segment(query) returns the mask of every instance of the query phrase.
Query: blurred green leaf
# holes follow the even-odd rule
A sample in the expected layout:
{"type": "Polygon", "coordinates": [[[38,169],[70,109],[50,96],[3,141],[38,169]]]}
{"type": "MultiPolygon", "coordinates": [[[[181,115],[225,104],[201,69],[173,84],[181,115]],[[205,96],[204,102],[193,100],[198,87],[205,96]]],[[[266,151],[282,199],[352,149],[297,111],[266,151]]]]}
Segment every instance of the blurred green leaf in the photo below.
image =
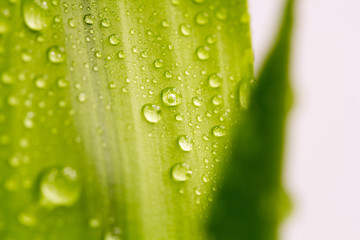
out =
{"type": "MultiPolygon", "coordinates": [[[[288,0],[278,38],[266,61],[254,88],[251,94],[251,99],[248,110],[240,117],[240,121],[237,131],[237,135],[234,139],[232,156],[225,171],[221,189],[215,203],[210,224],[210,233],[214,239],[225,240],[273,240],[278,239],[278,227],[281,220],[291,207],[287,196],[283,189],[282,178],[282,164],[284,140],[284,133],[287,113],[291,104],[291,97],[289,83],[290,50],[293,21],[294,0],[288,0]]],[[[240,89],[240,101],[244,106],[244,102],[241,97],[241,93],[249,94],[250,90],[245,91],[246,87],[240,89]]]]}

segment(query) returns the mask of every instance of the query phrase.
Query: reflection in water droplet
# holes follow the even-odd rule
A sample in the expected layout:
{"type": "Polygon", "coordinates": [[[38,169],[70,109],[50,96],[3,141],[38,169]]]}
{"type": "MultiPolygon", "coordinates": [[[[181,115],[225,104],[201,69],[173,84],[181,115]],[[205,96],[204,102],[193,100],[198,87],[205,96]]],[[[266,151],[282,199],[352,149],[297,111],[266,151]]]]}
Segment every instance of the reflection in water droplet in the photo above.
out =
{"type": "Polygon", "coordinates": [[[154,104],[145,104],[142,109],[143,113],[144,116],[147,121],[151,123],[156,123],[160,121],[161,119],[161,111],[160,107],[154,104]]]}
{"type": "Polygon", "coordinates": [[[172,87],[170,87],[163,90],[161,96],[162,94],[162,100],[165,105],[170,106],[175,106],[179,105],[182,101],[182,96],[181,92],[177,89],[172,87]]]}
{"type": "Polygon", "coordinates": [[[78,199],[80,192],[80,183],[77,174],[76,170],[70,167],[66,167],[62,168],[53,168],[49,170],[42,176],[40,184],[40,188],[42,197],[42,202],[46,205],[58,205],[67,206],[74,204],[78,199]]]}
{"type": "Polygon", "coordinates": [[[180,31],[183,36],[190,36],[192,31],[191,25],[187,24],[181,24],[180,27],[180,31]]]}
{"type": "Polygon", "coordinates": [[[171,170],[171,175],[174,180],[179,182],[183,182],[188,180],[191,178],[192,172],[188,164],[184,163],[178,163],[174,165],[171,170]]]}
{"type": "Polygon", "coordinates": [[[48,0],[24,0],[22,4],[22,10],[23,16],[26,26],[35,31],[40,31],[47,27],[49,23],[51,18],[51,14],[49,10],[49,8],[50,4],[48,0]]]}
{"type": "Polygon", "coordinates": [[[48,49],[48,58],[50,62],[55,63],[60,63],[64,62],[65,58],[65,49],[63,47],[57,46],[53,46],[48,49]]]}
{"type": "Polygon", "coordinates": [[[210,56],[210,48],[206,46],[200,46],[202,47],[198,47],[196,51],[196,54],[199,60],[208,60],[210,56]]]}
{"type": "Polygon", "coordinates": [[[215,137],[222,137],[226,135],[226,128],[223,126],[216,126],[212,128],[212,132],[215,137]]]}
{"type": "Polygon", "coordinates": [[[181,150],[186,152],[190,152],[193,148],[193,144],[192,139],[188,136],[184,135],[180,135],[178,138],[178,144],[181,150]]]}
{"type": "Polygon", "coordinates": [[[212,88],[218,88],[222,86],[223,80],[222,76],[218,73],[215,73],[210,75],[208,81],[209,79],[209,86],[212,88]]]}

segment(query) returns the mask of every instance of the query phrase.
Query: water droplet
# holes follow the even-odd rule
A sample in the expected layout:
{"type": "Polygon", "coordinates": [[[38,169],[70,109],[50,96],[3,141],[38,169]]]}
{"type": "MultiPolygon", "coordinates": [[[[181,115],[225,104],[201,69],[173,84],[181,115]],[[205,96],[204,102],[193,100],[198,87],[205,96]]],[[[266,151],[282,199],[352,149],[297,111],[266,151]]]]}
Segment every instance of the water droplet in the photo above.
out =
{"type": "Polygon", "coordinates": [[[208,174],[204,174],[202,177],[202,181],[205,183],[208,183],[210,180],[210,178],[208,174]]]}
{"type": "Polygon", "coordinates": [[[65,49],[63,47],[57,46],[53,46],[48,49],[48,58],[50,62],[55,63],[60,63],[64,62],[65,58],[65,49]]]}
{"type": "Polygon", "coordinates": [[[211,45],[212,44],[216,43],[216,36],[214,35],[210,35],[206,37],[206,42],[211,45]]]}
{"type": "Polygon", "coordinates": [[[46,88],[47,82],[47,75],[37,75],[34,79],[35,86],[40,89],[42,89],[46,88]]]}
{"type": "Polygon", "coordinates": [[[197,97],[193,97],[192,100],[193,104],[196,106],[201,106],[202,105],[202,101],[201,98],[197,97]]]}
{"type": "Polygon", "coordinates": [[[204,25],[208,24],[209,20],[209,16],[208,13],[204,12],[202,12],[198,13],[195,17],[195,22],[200,25],[204,25]]]}
{"type": "Polygon", "coordinates": [[[209,83],[209,86],[212,88],[218,88],[222,86],[223,80],[222,76],[218,73],[213,73],[215,74],[211,74],[208,79],[209,83]]]}
{"type": "Polygon", "coordinates": [[[154,66],[157,68],[162,68],[163,66],[163,60],[161,59],[156,59],[154,62],[154,66]]]}
{"type": "Polygon", "coordinates": [[[22,10],[23,16],[26,26],[35,31],[40,31],[47,27],[51,16],[49,12],[49,2],[46,0],[38,1],[40,0],[25,0],[23,1],[22,10]]]}
{"type": "Polygon", "coordinates": [[[163,20],[161,24],[162,24],[162,26],[166,28],[170,26],[170,24],[168,20],[163,20]]]}
{"type": "Polygon", "coordinates": [[[162,96],[162,100],[165,105],[170,106],[175,106],[179,105],[182,101],[182,96],[181,91],[176,88],[170,87],[165,89],[164,89],[161,94],[162,96]]]}
{"type": "Polygon", "coordinates": [[[242,80],[239,87],[239,94],[240,108],[244,110],[247,110],[249,106],[250,100],[251,91],[249,82],[246,80],[242,80]]]}
{"type": "Polygon", "coordinates": [[[105,19],[101,20],[101,26],[105,28],[109,28],[111,25],[110,21],[108,19],[105,19]]]}
{"type": "Polygon", "coordinates": [[[87,25],[91,25],[95,24],[95,16],[91,14],[86,14],[84,17],[84,21],[87,25]]]}
{"type": "Polygon", "coordinates": [[[187,24],[181,24],[180,27],[180,32],[181,32],[183,36],[190,36],[192,31],[191,25],[187,24]]]}
{"type": "Polygon", "coordinates": [[[109,36],[109,40],[110,44],[114,45],[118,45],[120,42],[120,38],[117,34],[113,34],[109,36]]]}
{"type": "Polygon", "coordinates": [[[168,77],[168,79],[172,77],[173,75],[171,71],[166,71],[164,74],[167,79],[168,77]]]}
{"type": "Polygon", "coordinates": [[[212,128],[212,132],[215,137],[222,137],[226,135],[226,128],[223,126],[216,126],[212,128]]]}
{"type": "Polygon", "coordinates": [[[121,240],[121,238],[122,232],[120,228],[113,226],[109,228],[108,228],[105,233],[104,236],[104,240],[121,240]]]}
{"type": "Polygon", "coordinates": [[[215,95],[214,97],[213,95],[211,102],[212,100],[212,103],[216,106],[221,105],[223,102],[223,97],[220,95],[215,95]]]}
{"type": "Polygon", "coordinates": [[[6,84],[9,85],[7,84],[12,84],[14,82],[14,78],[13,77],[10,73],[6,72],[5,72],[1,75],[1,79],[2,83],[6,84]]]}
{"type": "Polygon", "coordinates": [[[77,97],[79,102],[83,103],[84,102],[87,100],[86,94],[82,92],[83,93],[80,93],[77,97]]]}
{"type": "Polygon", "coordinates": [[[43,198],[42,201],[45,204],[50,204],[68,206],[74,204],[78,199],[80,192],[80,185],[77,174],[76,170],[70,167],[66,167],[62,168],[53,168],[47,171],[42,177],[40,184],[41,193],[43,198]]]}
{"type": "Polygon", "coordinates": [[[200,46],[202,47],[198,47],[196,51],[196,54],[199,60],[208,60],[210,56],[210,48],[206,46],[200,46]]]}
{"type": "Polygon", "coordinates": [[[125,51],[121,50],[120,50],[118,54],[118,56],[120,59],[124,59],[126,56],[125,51]]]}
{"type": "Polygon", "coordinates": [[[182,121],[183,119],[183,115],[181,113],[177,113],[175,116],[175,119],[178,121],[182,121]]]}
{"type": "Polygon", "coordinates": [[[217,19],[223,21],[227,19],[228,15],[227,9],[223,8],[220,8],[216,11],[215,15],[217,19]]]}
{"type": "Polygon", "coordinates": [[[74,19],[73,18],[69,18],[68,20],[68,24],[71,28],[75,28],[76,27],[76,23],[74,19]]]}
{"type": "Polygon", "coordinates": [[[190,179],[192,174],[192,172],[188,164],[184,163],[177,163],[172,167],[171,172],[172,178],[176,181],[180,182],[184,182],[190,179]]]}
{"type": "Polygon", "coordinates": [[[145,104],[142,109],[143,113],[144,116],[147,121],[151,123],[156,123],[160,121],[161,119],[161,110],[159,106],[152,104],[145,104]]]}
{"type": "Polygon", "coordinates": [[[88,222],[88,223],[91,228],[98,228],[101,224],[100,220],[98,218],[92,217],[94,218],[90,218],[88,222]]]}
{"type": "Polygon", "coordinates": [[[180,135],[178,138],[178,144],[181,149],[182,150],[186,152],[190,152],[191,151],[193,147],[193,143],[191,138],[188,136],[184,135],[180,135]]]}
{"type": "Polygon", "coordinates": [[[32,56],[30,51],[25,49],[21,51],[21,58],[23,62],[30,62],[32,60],[32,56]]]}

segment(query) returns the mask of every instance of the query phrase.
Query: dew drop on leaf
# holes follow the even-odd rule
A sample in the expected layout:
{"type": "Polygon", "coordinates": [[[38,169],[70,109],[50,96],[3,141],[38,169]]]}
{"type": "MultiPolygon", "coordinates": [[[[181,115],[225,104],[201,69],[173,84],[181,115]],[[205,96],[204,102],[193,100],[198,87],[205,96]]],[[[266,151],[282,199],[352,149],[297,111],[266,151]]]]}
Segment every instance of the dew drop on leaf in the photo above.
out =
{"type": "Polygon", "coordinates": [[[154,62],[155,69],[156,68],[162,68],[163,66],[163,60],[161,59],[156,59],[154,62]]]}
{"type": "Polygon", "coordinates": [[[190,179],[192,174],[192,172],[188,164],[184,163],[176,163],[171,169],[171,175],[173,179],[174,180],[178,182],[184,182],[190,179]]]}
{"type": "Polygon", "coordinates": [[[48,52],[48,58],[50,62],[55,63],[61,63],[65,61],[65,49],[63,47],[57,46],[53,46],[49,48],[47,54],[48,52]]]}
{"type": "Polygon", "coordinates": [[[109,36],[109,41],[111,45],[118,45],[120,42],[120,38],[117,34],[113,34],[109,36]]]}
{"type": "Polygon", "coordinates": [[[220,95],[216,95],[214,96],[213,96],[211,100],[214,105],[217,106],[222,104],[223,102],[223,97],[220,95]]]}
{"type": "Polygon", "coordinates": [[[182,101],[182,96],[181,91],[176,88],[170,87],[163,90],[161,95],[163,103],[167,106],[175,106],[179,105],[182,101]]]}
{"type": "Polygon", "coordinates": [[[193,143],[192,139],[188,136],[184,135],[180,135],[178,138],[178,144],[181,150],[186,152],[190,152],[193,148],[193,143]]]}
{"type": "Polygon", "coordinates": [[[201,46],[197,48],[196,53],[197,56],[199,60],[208,60],[210,57],[210,48],[206,46],[201,46]]]}
{"type": "Polygon", "coordinates": [[[160,107],[154,104],[145,104],[142,109],[143,114],[146,120],[151,123],[156,123],[160,121],[161,119],[161,111],[160,107]]]}
{"type": "Polygon", "coordinates": [[[192,100],[193,104],[196,106],[201,106],[202,105],[202,101],[201,98],[197,97],[193,97],[192,100]]]}
{"type": "Polygon", "coordinates": [[[215,16],[218,20],[219,20],[223,21],[227,19],[228,15],[227,9],[223,8],[220,8],[216,11],[215,16]]]}
{"type": "Polygon", "coordinates": [[[45,0],[40,1],[36,0],[24,0],[22,4],[22,8],[23,18],[27,27],[34,31],[40,31],[44,29],[49,23],[50,19],[49,8],[50,4],[49,1],[45,0]]]}
{"type": "Polygon", "coordinates": [[[121,238],[122,232],[120,228],[115,226],[112,226],[108,228],[105,232],[104,236],[104,240],[121,240],[121,238]]]}
{"type": "Polygon", "coordinates": [[[34,78],[34,82],[35,86],[39,89],[43,89],[46,88],[47,82],[47,76],[45,75],[38,75],[34,78]]]}
{"type": "Polygon", "coordinates": [[[79,93],[77,97],[78,101],[82,103],[84,103],[87,99],[86,94],[82,92],[83,93],[79,93]]]}
{"type": "Polygon", "coordinates": [[[105,28],[109,28],[111,25],[110,21],[108,19],[105,19],[101,20],[101,26],[105,28]]]}
{"type": "Polygon", "coordinates": [[[222,76],[218,73],[213,73],[215,74],[211,74],[208,79],[209,83],[209,86],[212,88],[218,88],[222,86],[223,80],[222,76]]]}
{"type": "Polygon", "coordinates": [[[125,51],[121,50],[118,52],[118,56],[120,59],[124,59],[126,56],[125,51]]]}
{"type": "Polygon", "coordinates": [[[63,168],[53,168],[49,170],[43,175],[41,179],[40,186],[41,194],[43,199],[42,200],[45,204],[49,204],[67,206],[74,204],[78,199],[80,192],[80,183],[77,174],[76,170],[70,167],[65,167],[63,168]]]}
{"type": "Polygon", "coordinates": [[[91,14],[86,14],[84,17],[84,21],[87,25],[91,25],[95,24],[95,16],[91,14]]]}
{"type": "Polygon", "coordinates": [[[190,36],[192,31],[191,25],[187,24],[181,24],[179,28],[180,28],[180,31],[183,36],[190,36]]]}
{"type": "Polygon", "coordinates": [[[208,24],[209,20],[209,16],[208,13],[204,12],[202,12],[198,13],[195,17],[195,22],[200,25],[204,25],[208,24]]]}
{"type": "Polygon", "coordinates": [[[222,137],[226,135],[226,128],[223,126],[216,126],[212,128],[212,134],[216,137],[222,137]]]}

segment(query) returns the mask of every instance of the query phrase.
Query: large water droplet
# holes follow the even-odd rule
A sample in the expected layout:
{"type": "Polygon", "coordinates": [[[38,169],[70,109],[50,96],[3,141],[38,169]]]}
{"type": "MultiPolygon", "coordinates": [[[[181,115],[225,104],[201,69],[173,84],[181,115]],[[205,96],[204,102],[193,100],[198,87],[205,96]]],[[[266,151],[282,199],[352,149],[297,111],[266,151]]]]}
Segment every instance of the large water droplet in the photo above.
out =
{"type": "Polygon", "coordinates": [[[181,150],[186,151],[184,152],[189,152],[191,151],[193,147],[193,143],[191,138],[188,136],[184,135],[180,135],[178,138],[178,144],[181,150]]]}
{"type": "Polygon", "coordinates": [[[171,87],[164,89],[162,92],[162,100],[165,105],[170,106],[175,106],[179,105],[182,101],[182,96],[181,91],[176,88],[171,87]]]}
{"type": "Polygon", "coordinates": [[[78,199],[80,192],[80,183],[77,174],[76,170],[70,167],[65,167],[63,168],[53,168],[47,171],[42,177],[40,184],[40,188],[44,204],[57,205],[61,205],[66,206],[74,204],[78,199]]]}
{"type": "Polygon", "coordinates": [[[218,88],[222,86],[223,80],[222,76],[218,73],[215,73],[210,75],[208,81],[209,79],[209,86],[212,88],[218,88]]]}
{"type": "Polygon", "coordinates": [[[226,135],[226,128],[223,126],[216,126],[212,128],[212,132],[215,137],[222,137],[226,135]]]}
{"type": "Polygon", "coordinates": [[[50,62],[55,63],[60,63],[64,62],[65,58],[65,49],[63,47],[57,46],[53,46],[48,49],[48,58],[50,62]]]}
{"type": "Polygon", "coordinates": [[[210,56],[210,48],[206,46],[201,46],[197,48],[196,53],[197,56],[199,60],[208,60],[210,56]]]}
{"type": "Polygon", "coordinates": [[[188,180],[191,178],[192,172],[188,164],[184,163],[178,163],[174,165],[171,170],[171,175],[174,180],[179,182],[183,182],[188,180]]]}
{"type": "Polygon", "coordinates": [[[161,111],[160,107],[154,104],[145,104],[142,109],[143,113],[144,116],[147,121],[151,123],[156,123],[160,121],[161,119],[161,111]]]}
{"type": "Polygon", "coordinates": [[[23,16],[26,26],[35,31],[40,31],[47,27],[51,18],[51,15],[49,9],[50,6],[49,1],[45,0],[25,0],[23,1],[22,10],[23,16]]]}

